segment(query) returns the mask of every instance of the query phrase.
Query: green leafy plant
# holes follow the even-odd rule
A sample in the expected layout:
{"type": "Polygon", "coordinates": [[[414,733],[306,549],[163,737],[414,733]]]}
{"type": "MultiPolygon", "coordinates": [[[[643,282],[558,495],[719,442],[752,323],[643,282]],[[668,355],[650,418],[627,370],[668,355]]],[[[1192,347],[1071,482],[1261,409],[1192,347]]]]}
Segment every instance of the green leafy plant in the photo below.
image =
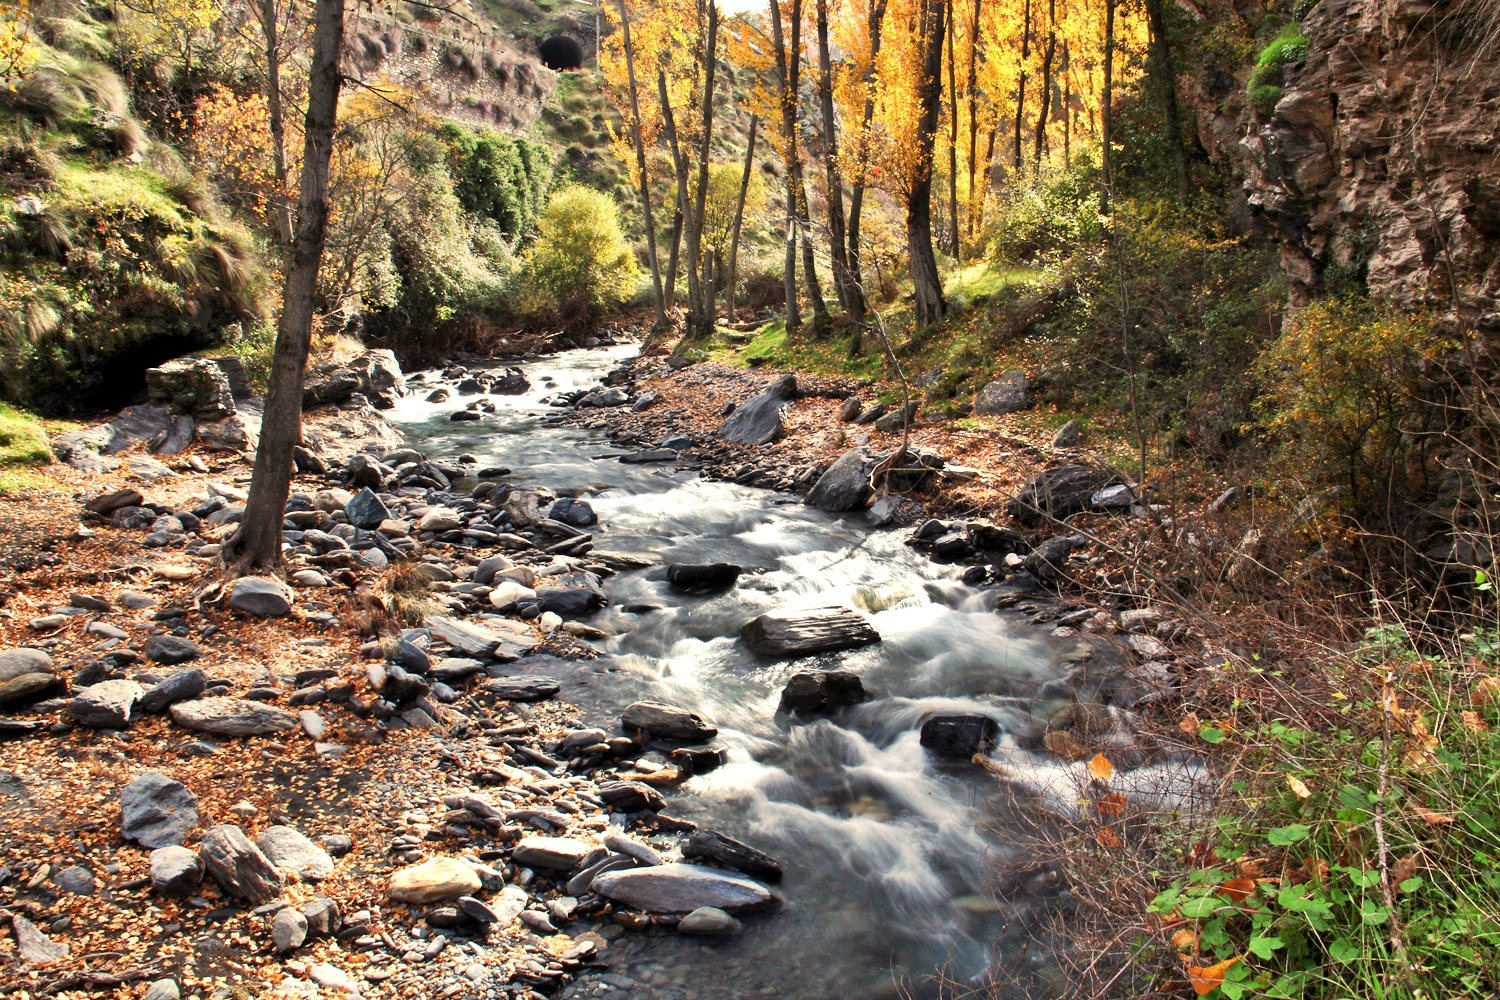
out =
{"type": "Polygon", "coordinates": [[[578,186],[567,186],[553,195],[539,223],[536,241],[524,257],[522,272],[531,307],[552,312],[566,320],[585,322],[601,311],[626,300],[634,291],[641,275],[636,259],[621,230],[617,206],[606,195],[578,186]]]}
{"type": "Polygon", "coordinates": [[[1286,69],[1307,56],[1310,40],[1302,34],[1298,26],[1294,23],[1287,25],[1260,53],[1247,83],[1248,97],[1251,106],[1261,118],[1269,118],[1283,94],[1286,69]]]}

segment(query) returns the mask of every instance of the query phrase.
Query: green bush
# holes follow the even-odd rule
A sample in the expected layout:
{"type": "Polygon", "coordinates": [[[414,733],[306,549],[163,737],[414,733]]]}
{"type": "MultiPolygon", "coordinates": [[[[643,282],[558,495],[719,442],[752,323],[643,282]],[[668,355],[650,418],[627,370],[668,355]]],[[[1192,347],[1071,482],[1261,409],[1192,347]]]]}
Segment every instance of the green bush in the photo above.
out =
{"type": "Polygon", "coordinates": [[[584,322],[630,298],[641,276],[636,259],[622,232],[617,205],[604,194],[578,186],[568,186],[553,195],[539,224],[536,241],[524,258],[523,275],[532,310],[549,312],[566,320],[584,322]]]}
{"type": "Polygon", "coordinates": [[[1272,114],[1283,93],[1285,68],[1306,57],[1310,42],[1300,31],[1296,24],[1289,24],[1261,51],[1248,81],[1248,98],[1251,106],[1260,117],[1267,118],[1272,114]]]}
{"type": "Polygon", "coordinates": [[[1005,265],[1065,257],[1083,246],[1100,242],[1105,232],[1105,221],[1099,214],[1099,175],[1097,161],[1079,155],[1067,169],[1046,173],[1031,185],[1014,190],[1000,200],[995,209],[996,219],[991,225],[987,257],[996,264],[1005,265]]]}
{"type": "Polygon", "coordinates": [[[452,122],[439,125],[439,136],[447,146],[449,169],[457,196],[464,211],[492,221],[513,244],[528,237],[544,205],[552,174],[552,155],[543,145],[489,130],[477,130],[452,122]]]}

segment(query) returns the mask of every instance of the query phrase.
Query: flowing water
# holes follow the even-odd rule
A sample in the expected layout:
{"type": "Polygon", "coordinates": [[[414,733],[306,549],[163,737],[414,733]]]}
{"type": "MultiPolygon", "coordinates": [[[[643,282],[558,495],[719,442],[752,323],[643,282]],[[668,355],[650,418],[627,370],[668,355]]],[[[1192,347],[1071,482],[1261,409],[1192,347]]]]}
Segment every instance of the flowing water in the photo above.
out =
{"type": "MultiPolygon", "coordinates": [[[[860,513],[838,516],[807,508],[791,497],[698,478],[695,473],[622,464],[599,432],[542,426],[551,393],[594,384],[634,348],[566,352],[525,366],[535,389],[520,397],[494,397],[501,411],[477,423],[446,419],[465,399],[429,405],[417,391],[390,414],[414,447],[442,459],[465,453],[514,471],[504,481],[586,496],[600,517],[595,540],[600,549],[652,554],[663,562],[732,562],[747,568],[736,588],[719,596],[688,597],[669,590],[663,566],[619,574],[605,581],[611,604],[590,621],[615,634],[561,695],[584,709],[586,722],[611,728],[623,706],[644,698],[691,709],[717,725],[730,763],[669,795],[669,811],[758,846],[784,862],[783,909],[755,918],[731,941],[706,943],[664,934],[618,971],[648,990],[630,996],[852,998],[894,995],[892,981],[904,978],[916,996],[929,992],[936,970],[970,983],[988,969],[1046,960],[1023,952],[1014,904],[996,903],[985,887],[996,861],[1015,860],[1015,827],[996,777],[972,765],[936,762],[918,744],[919,721],[930,712],[990,714],[1009,733],[1025,730],[1024,697],[1042,680],[1061,675],[1074,648],[986,605],[986,596],[958,582],[956,568],[935,564],[903,543],[909,531],[870,531],[860,513]],[[760,657],[735,640],[740,626],[767,609],[833,604],[861,606],[884,640],[875,646],[787,662],[760,657]],[[790,724],[775,711],[787,675],[819,667],[856,671],[874,698],[832,720],[790,724]]],[[[1034,784],[1067,799],[1077,770],[1019,749],[1005,737],[993,754],[1034,784]]]]}

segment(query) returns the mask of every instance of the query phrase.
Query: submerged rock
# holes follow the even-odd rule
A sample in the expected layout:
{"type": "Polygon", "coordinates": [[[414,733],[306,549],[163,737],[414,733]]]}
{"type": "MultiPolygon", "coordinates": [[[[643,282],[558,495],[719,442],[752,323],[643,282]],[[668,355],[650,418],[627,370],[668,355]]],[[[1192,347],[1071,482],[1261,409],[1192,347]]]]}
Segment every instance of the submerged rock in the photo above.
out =
{"type": "Polygon", "coordinates": [[[594,879],[591,889],[596,894],[635,908],[655,913],[685,913],[704,907],[714,907],[728,912],[771,903],[773,896],[766,886],[747,877],[693,864],[672,863],[660,866],[603,873],[594,879]]]}
{"type": "Polygon", "coordinates": [[[794,674],[783,690],[778,708],[780,713],[795,712],[814,714],[830,714],[848,706],[864,702],[868,696],[863,687],[860,676],[850,671],[814,671],[794,674]]]}
{"type": "Polygon", "coordinates": [[[857,612],[850,608],[838,606],[799,610],[780,610],[763,614],[741,627],[740,638],[752,649],[765,655],[799,657],[816,653],[855,648],[882,641],[879,633],[857,612]]]}
{"type": "Polygon", "coordinates": [[[990,717],[973,715],[932,716],[923,723],[920,734],[920,744],[938,756],[967,760],[976,754],[985,752],[995,745],[999,730],[997,723],[990,717]]]}

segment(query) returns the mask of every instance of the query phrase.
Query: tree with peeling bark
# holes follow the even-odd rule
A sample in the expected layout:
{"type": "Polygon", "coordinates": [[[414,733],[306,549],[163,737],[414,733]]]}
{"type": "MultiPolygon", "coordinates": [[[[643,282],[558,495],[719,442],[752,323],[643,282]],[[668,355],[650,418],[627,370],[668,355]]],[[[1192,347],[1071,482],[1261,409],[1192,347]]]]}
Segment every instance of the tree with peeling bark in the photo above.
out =
{"type": "Polygon", "coordinates": [[[313,17],[313,38],[297,221],[288,260],[271,375],[247,505],[239,528],[220,552],[225,563],[233,573],[273,571],[281,566],[282,525],[292,472],[292,449],[301,443],[304,372],[309,350],[328,219],[330,166],[342,76],[340,68],[343,36],[344,0],[317,0],[313,17]]]}

